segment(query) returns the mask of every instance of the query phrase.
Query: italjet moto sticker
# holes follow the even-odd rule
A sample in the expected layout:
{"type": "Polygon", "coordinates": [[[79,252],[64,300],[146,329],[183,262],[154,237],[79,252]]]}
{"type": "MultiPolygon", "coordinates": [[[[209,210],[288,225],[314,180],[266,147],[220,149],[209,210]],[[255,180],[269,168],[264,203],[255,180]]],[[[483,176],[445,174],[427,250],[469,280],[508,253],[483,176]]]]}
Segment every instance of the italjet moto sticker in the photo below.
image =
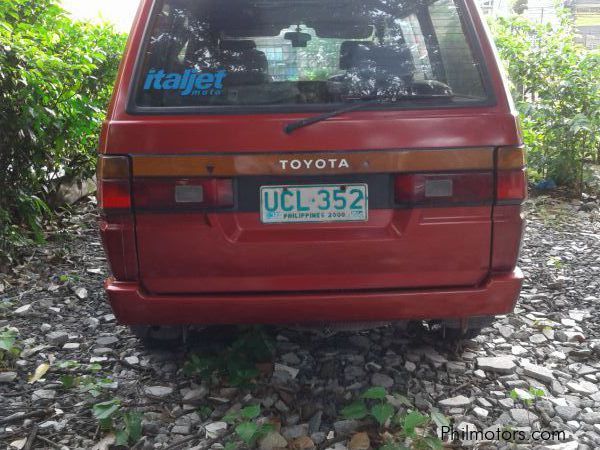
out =
{"type": "Polygon", "coordinates": [[[186,69],[183,74],[179,73],[168,73],[164,70],[152,69],[147,74],[144,85],[144,90],[161,90],[180,91],[181,96],[218,96],[222,94],[223,86],[223,82],[227,75],[227,70],[221,70],[214,72],[201,72],[194,69],[186,69]]]}

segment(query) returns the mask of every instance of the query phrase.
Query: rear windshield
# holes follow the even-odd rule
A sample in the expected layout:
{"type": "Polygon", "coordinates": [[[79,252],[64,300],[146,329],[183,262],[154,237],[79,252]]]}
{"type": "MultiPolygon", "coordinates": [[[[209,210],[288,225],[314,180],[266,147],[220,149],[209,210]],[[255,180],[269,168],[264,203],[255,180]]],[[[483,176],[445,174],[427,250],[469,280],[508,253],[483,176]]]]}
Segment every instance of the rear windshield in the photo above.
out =
{"type": "Polygon", "coordinates": [[[372,97],[409,100],[409,104],[422,101],[453,105],[487,100],[479,62],[476,58],[460,0],[157,0],[139,67],[135,103],[142,107],[204,107],[325,105],[372,97]]]}

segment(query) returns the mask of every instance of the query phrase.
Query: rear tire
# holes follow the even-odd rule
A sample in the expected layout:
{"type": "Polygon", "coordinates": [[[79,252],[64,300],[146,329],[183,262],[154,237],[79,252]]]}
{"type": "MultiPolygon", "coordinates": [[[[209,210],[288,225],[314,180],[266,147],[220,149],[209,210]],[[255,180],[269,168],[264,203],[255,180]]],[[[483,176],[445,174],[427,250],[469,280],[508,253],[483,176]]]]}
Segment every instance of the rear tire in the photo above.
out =
{"type": "Polygon", "coordinates": [[[468,340],[473,339],[477,337],[481,334],[482,328],[469,328],[463,331],[464,330],[453,328],[445,328],[447,329],[442,329],[443,339],[447,341],[455,341],[468,340]]]}
{"type": "Polygon", "coordinates": [[[180,347],[184,342],[184,327],[155,326],[138,325],[129,327],[132,332],[147,349],[167,349],[180,347]]]}
{"type": "Polygon", "coordinates": [[[484,328],[491,326],[495,320],[495,316],[482,316],[480,317],[475,317],[469,318],[466,324],[466,328],[463,328],[463,324],[461,320],[444,320],[440,322],[442,338],[447,341],[457,341],[473,339],[479,336],[484,328]]]}

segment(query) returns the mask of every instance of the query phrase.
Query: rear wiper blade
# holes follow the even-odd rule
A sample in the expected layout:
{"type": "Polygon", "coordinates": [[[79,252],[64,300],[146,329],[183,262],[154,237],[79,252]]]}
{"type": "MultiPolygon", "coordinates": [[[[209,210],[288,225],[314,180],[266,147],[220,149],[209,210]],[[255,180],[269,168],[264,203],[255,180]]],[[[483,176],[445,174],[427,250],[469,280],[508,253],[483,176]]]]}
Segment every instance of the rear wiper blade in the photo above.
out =
{"type": "Polygon", "coordinates": [[[407,95],[391,98],[387,97],[373,96],[358,97],[350,100],[352,104],[336,110],[311,117],[292,122],[284,126],[284,132],[289,135],[296,130],[317,123],[327,120],[334,117],[358,110],[377,103],[388,104],[394,104],[403,101],[430,99],[439,99],[437,98],[449,99],[453,97],[452,95],[407,95]]]}

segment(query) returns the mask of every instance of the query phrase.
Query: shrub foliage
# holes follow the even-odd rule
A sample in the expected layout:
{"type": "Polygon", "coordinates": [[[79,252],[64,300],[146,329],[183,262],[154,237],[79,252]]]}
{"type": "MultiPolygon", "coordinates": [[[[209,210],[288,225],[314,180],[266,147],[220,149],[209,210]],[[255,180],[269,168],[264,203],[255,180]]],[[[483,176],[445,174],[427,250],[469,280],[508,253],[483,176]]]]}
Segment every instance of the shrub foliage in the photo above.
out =
{"type": "Polygon", "coordinates": [[[507,69],[517,107],[521,114],[525,142],[529,153],[530,176],[533,180],[552,179],[557,183],[581,190],[585,181],[586,162],[597,161],[600,157],[600,55],[598,51],[589,51],[575,42],[575,32],[566,13],[561,13],[559,25],[537,24],[519,16],[495,19],[491,25],[499,51],[507,69]]]}
{"type": "Polygon", "coordinates": [[[0,251],[5,253],[25,235],[42,240],[41,220],[49,210],[46,204],[59,179],[92,174],[100,124],[104,117],[126,38],[106,25],[96,25],[71,20],[59,6],[57,0],[11,0],[0,2],[0,251]]]}

